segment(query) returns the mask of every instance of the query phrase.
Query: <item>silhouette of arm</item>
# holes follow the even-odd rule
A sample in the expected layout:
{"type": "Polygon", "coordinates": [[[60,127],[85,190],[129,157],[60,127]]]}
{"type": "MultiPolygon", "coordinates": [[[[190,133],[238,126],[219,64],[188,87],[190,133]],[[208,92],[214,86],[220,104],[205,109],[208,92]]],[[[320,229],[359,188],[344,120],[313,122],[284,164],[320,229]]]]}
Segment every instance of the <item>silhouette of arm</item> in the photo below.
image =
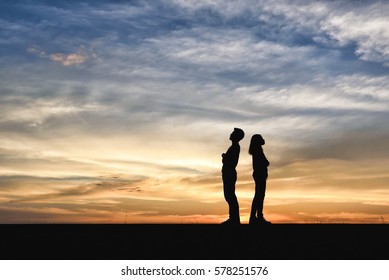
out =
{"type": "Polygon", "coordinates": [[[222,154],[222,157],[223,167],[230,169],[235,169],[238,163],[240,150],[240,146],[235,144],[230,146],[226,153],[222,154]]]}
{"type": "Polygon", "coordinates": [[[252,158],[253,160],[253,166],[254,172],[259,172],[263,171],[268,169],[267,168],[270,164],[263,152],[262,151],[260,152],[255,154],[254,153],[252,158]]]}

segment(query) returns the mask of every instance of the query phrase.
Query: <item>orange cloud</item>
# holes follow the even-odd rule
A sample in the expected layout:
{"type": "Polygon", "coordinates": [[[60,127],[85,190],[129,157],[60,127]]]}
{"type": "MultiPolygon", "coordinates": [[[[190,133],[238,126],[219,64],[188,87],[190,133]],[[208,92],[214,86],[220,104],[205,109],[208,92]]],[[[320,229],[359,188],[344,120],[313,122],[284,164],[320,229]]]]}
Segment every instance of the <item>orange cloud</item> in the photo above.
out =
{"type": "Polygon", "coordinates": [[[86,55],[78,54],[75,53],[69,54],[56,53],[51,55],[50,56],[50,60],[57,62],[59,62],[65,66],[75,65],[82,64],[86,61],[88,57],[86,55]]]}

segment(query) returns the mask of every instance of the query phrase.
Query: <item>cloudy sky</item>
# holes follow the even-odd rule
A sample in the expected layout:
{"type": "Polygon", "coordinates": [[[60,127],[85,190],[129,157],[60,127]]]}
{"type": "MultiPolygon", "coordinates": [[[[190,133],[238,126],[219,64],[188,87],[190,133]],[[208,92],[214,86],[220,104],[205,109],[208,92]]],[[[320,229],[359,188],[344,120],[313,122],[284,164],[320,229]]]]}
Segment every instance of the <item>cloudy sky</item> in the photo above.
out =
{"type": "Polygon", "coordinates": [[[270,162],[264,210],[266,218],[274,223],[387,223],[389,219],[389,3],[385,1],[294,1],[164,0],[142,1],[20,1],[2,0],[0,7],[0,223],[219,223],[227,218],[228,208],[223,196],[221,177],[221,155],[230,145],[229,136],[234,127],[241,127],[247,135],[241,142],[237,188],[242,223],[247,223],[254,190],[250,156],[247,151],[251,135],[261,133],[266,141],[264,151],[270,162]]]}

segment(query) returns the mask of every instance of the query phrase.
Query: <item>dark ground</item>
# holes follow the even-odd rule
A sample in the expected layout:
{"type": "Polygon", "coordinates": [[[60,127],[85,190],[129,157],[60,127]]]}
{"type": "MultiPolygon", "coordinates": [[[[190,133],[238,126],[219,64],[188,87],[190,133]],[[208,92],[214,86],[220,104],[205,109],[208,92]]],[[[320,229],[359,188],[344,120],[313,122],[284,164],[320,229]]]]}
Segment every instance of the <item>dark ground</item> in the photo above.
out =
{"type": "Polygon", "coordinates": [[[49,259],[62,260],[158,260],[166,259],[171,260],[180,259],[184,260],[199,259],[240,260],[250,259],[261,260],[327,260],[368,260],[389,259],[389,224],[275,224],[263,227],[254,227],[247,224],[243,224],[237,227],[231,227],[215,224],[32,224],[19,224],[17,225],[0,225],[0,259],[7,260],[26,260],[30,259],[45,260],[49,259]]]}

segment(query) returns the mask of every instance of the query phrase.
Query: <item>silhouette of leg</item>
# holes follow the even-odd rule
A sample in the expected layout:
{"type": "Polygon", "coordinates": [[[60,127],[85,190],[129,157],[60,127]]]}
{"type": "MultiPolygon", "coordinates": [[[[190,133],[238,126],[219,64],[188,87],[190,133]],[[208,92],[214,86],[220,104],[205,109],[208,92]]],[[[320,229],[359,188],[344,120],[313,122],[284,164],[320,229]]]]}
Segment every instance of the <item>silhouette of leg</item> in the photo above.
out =
{"type": "Polygon", "coordinates": [[[249,223],[251,224],[266,223],[271,223],[264,219],[263,212],[263,207],[266,189],[266,186],[267,174],[258,175],[254,174],[253,176],[255,183],[255,194],[252,203],[249,223]]]}
{"type": "Polygon", "coordinates": [[[229,223],[239,224],[240,222],[239,205],[235,192],[235,186],[237,178],[236,172],[233,172],[229,173],[223,173],[223,188],[225,200],[226,200],[229,206],[229,223]]]}
{"type": "Polygon", "coordinates": [[[257,218],[263,218],[263,207],[265,194],[266,188],[266,179],[261,178],[261,179],[256,182],[256,187],[258,196],[257,201],[257,205],[256,214],[257,218]]]}
{"type": "Polygon", "coordinates": [[[257,217],[258,207],[259,203],[260,205],[260,200],[259,196],[258,191],[255,191],[255,193],[254,197],[252,201],[251,209],[250,218],[255,218],[257,217]]]}
{"type": "Polygon", "coordinates": [[[229,196],[228,200],[229,208],[229,215],[231,220],[233,221],[240,222],[239,210],[239,206],[237,198],[235,194],[233,193],[232,192],[229,196]]]}

